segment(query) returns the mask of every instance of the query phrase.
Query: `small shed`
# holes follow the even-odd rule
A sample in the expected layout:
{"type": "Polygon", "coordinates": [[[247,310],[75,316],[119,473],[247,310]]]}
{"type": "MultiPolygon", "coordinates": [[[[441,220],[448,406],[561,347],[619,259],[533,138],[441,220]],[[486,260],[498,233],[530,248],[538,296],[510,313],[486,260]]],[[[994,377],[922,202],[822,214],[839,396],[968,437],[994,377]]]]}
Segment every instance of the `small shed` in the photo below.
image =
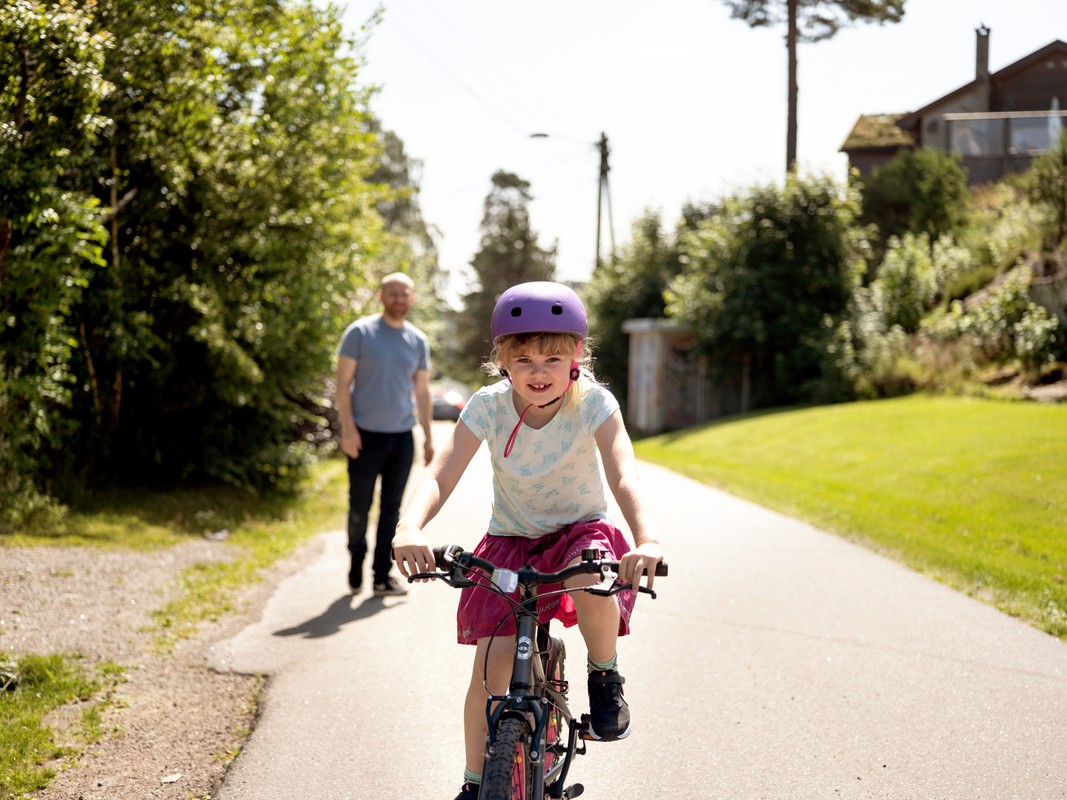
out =
{"type": "Polygon", "coordinates": [[[692,426],[711,419],[711,394],[707,360],[698,351],[698,339],[692,328],[662,317],[625,320],[621,329],[630,336],[627,424],[630,429],[641,434],[653,434],[692,426]]]}

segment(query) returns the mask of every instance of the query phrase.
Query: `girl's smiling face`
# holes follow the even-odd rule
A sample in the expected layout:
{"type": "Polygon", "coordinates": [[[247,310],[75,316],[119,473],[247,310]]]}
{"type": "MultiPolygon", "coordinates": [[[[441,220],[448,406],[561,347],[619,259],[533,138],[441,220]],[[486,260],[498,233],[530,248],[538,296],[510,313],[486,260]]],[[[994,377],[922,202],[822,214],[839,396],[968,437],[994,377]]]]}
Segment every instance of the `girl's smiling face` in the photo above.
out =
{"type": "Polygon", "coordinates": [[[522,350],[517,352],[509,359],[506,367],[516,394],[527,404],[543,405],[561,396],[569,386],[573,356],[569,357],[559,354],[545,354],[532,351],[522,350]]]}
{"type": "Polygon", "coordinates": [[[532,416],[544,422],[551,418],[561,405],[554,402],[565,394],[571,385],[571,371],[578,358],[579,339],[568,334],[547,333],[507,337],[498,344],[496,355],[498,367],[506,371],[513,388],[513,398],[517,412],[521,414],[530,406],[527,419],[532,416]],[[551,403],[546,409],[538,408],[551,403]]]}

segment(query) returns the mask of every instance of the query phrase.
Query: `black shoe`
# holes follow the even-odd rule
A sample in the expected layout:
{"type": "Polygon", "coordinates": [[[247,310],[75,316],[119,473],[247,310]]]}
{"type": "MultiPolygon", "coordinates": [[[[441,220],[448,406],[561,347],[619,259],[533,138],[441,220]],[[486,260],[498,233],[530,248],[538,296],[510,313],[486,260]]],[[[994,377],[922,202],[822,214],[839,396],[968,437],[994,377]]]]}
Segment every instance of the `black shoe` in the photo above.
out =
{"type": "Polygon", "coordinates": [[[630,732],[631,723],[628,705],[624,699],[622,686],[626,681],[615,669],[606,671],[598,670],[591,673],[588,679],[588,687],[591,713],[590,736],[596,740],[611,741],[625,738],[630,732]]]}
{"type": "Polygon", "coordinates": [[[478,800],[480,792],[480,784],[470,783],[464,783],[459,793],[454,800],[478,800]]]}
{"type": "Polygon", "coordinates": [[[398,596],[405,595],[409,592],[404,586],[397,582],[395,578],[389,576],[383,581],[375,581],[373,585],[373,592],[374,596],[398,596]]]}
{"type": "Polygon", "coordinates": [[[354,584],[349,584],[349,590],[351,595],[357,595],[361,593],[362,589],[362,583],[354,584]]]}

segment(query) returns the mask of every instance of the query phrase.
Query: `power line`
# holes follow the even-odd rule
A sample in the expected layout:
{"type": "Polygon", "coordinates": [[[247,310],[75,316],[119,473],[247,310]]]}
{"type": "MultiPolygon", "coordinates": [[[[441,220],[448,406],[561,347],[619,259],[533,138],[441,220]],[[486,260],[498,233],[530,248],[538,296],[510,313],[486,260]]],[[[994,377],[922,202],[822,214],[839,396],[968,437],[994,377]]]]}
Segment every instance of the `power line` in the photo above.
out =
{"type": "Polygon", "coordinates": [[[462,77],[453,70],[446,59],[439,58],[433,51],[444,49],[446,56],[452,56],[456,62],[460,60],[447,51],[442,40],[424,32],[417,30],[418,24],[412,22],[401,14],[397,14],[395,18],[397,25],[407,33],[409,37],[418,40],[417,52],[435,64],[451,81],[491,114],[518,134],[525,136],[528,130],[516,122],[476,90],[462,77]]]}

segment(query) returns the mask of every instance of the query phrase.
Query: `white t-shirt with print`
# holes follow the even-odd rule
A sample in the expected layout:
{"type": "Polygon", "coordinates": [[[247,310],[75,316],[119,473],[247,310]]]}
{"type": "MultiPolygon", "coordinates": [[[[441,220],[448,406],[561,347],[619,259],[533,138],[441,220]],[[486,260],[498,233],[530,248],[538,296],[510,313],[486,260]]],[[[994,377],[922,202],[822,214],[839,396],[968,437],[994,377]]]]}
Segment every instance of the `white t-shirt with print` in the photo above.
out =
{"type": "Polygon", "coordinates": [[[597,384],[588,385],[580,404],[568,403],[542,428],[536,430],[522,424],[509,457],[505,459],[503,450],[520,417],[515,409],[510,381],[503,380],[477,391],[464,407],[460,420],[489,447],[493,470],[494,503],[488,533],[535,538],[557,531],[576,522],[607,518],[607,504],[594,433],[620,406],[608,389],[597,384]]]}

